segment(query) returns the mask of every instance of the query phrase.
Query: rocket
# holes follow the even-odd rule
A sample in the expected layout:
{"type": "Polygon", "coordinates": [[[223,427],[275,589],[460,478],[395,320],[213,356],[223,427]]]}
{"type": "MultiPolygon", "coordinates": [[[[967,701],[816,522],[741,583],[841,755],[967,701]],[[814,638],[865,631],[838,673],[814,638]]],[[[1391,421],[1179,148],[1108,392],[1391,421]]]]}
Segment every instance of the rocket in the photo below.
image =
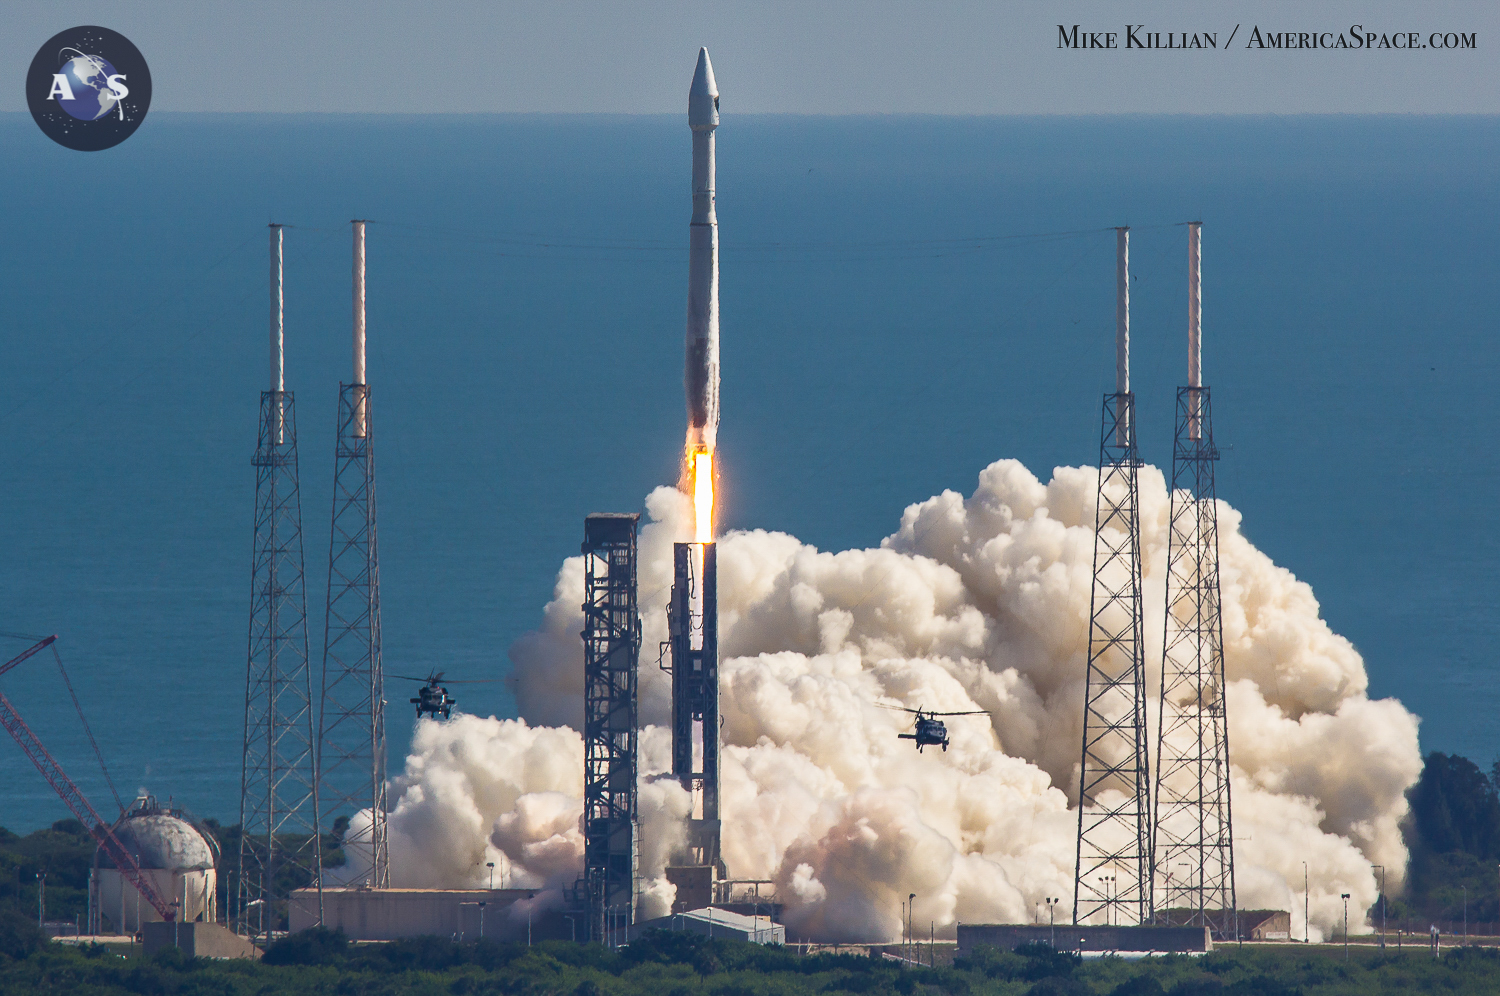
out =
{"type": "Polygon", "coordinates": [[[688,115],[692,136],[692,175],[693,209],[690,228],[689,287],[687,310],[685,384],[688,420],[687,453],[713,453],[719,419],[719,360],[718,237],[715,207],[715,131],[719,121],[719,96],[707,48],[701,48],[688,99],[688,115]]]}

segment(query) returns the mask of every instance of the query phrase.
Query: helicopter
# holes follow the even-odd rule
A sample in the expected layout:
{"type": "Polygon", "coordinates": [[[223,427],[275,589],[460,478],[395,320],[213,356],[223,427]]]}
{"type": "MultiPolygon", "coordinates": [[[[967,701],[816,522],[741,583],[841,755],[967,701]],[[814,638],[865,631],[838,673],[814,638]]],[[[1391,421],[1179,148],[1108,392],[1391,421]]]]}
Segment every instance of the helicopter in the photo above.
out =
{"type": "MultiPolygon", "coordinates": [[[[426,678],[396,675],[390,676],[398,679],[414,681],[422,683],[417,696],[409,700],[415,707],[418,719],[425,715],[437,718],[440,713],[443,719],[450,718],[453,707],[457,704],[457,700],[450,696],[448,689],[442,684],[445,672],[433,671],[426,678]]],[[[448,684],[461,683],[487,683],[493,679],[477,679],[479,680],[452,681],[448,684]]]]}
{"type": "Polygon", "coordinates": [[[919,753],[927,746],[940,746],[946,752],[950,744],[945,724],[935,717],[944,716],[989,715],[986,710],[946,712],[940,712],[896,706],[883,705],[882,707],[913,713],[916,717],[916,725],[914,733],[898,734],[898,739],[913,739],[919,753]]]}

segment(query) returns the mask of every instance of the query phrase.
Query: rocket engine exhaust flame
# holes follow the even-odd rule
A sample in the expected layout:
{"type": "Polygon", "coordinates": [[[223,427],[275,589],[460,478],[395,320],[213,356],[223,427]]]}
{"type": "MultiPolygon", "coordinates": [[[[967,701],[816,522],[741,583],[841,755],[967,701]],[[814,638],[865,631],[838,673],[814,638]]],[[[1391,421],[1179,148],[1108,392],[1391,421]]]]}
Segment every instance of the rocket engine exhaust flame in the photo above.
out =
{"type": "Polygon", "coordinates": [[[692,467],[691,471],[695,522],[694,541],[698,543],[709,543],[714,541],[714,506],[713,457],[711,452],[703,450],[692,453],[692,467]]]}

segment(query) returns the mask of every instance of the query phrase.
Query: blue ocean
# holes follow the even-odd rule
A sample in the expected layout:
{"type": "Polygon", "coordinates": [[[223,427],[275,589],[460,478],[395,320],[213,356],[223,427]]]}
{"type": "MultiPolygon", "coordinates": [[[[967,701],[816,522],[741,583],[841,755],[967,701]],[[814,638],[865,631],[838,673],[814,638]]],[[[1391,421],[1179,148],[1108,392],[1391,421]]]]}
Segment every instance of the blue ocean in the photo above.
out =
{"type": "MultiPolygon", "coordinates": [[[[238,820],[258,400],[267,380],[267,222],[285,223],[287,388],[296,392],[312,662],[321,664],[337,397],[350,372],[350,218],[368,218],[369,373],[375,420],[386,673],[497,681],[454,687],[464,711],[513,716],[507,646],[538,621],[562,559],[577,552],[587,512],[638,510],[651,487],[675,481],[683,430],[682,359],[691,137],[682,117],[155,115],[119,148],[85,155],[53,146],[25,115],[0,115],[5,234],[0,254],[0,660],[51,633],[122,795],[143,788],[226,824],[238,820]]],[[[1498,492],[1500,269],[1500,120],[1490,117],[740,117],[726,113],[718,133],[723,388],[721,523],[788,531],[826,550],[878,544],[909,504],[949,488],[967,493],[988,462],[1013,456],[1045,479],[1053,467],[1097,461],[1100,394],[1113,389],[1114,225],[1132,226],[1132,365],[1144,458],[1170,464],[1175,387],[1186,380],[1186,220],[1203,221],[1204,380],[1213,388],[1219,495],[1241,510],[1250,540],[1312,586],[1331,625],[1365,655],[1372,696],[1397,696],[1422,717],[1423,749],[1462,753],[1486,768],[1500,751],[1498,492]]],[[[55,661],[41,654],[0,679],[0,689],[106,816],[112,802],[55,661]]],[[[69,815],[20,750],[0,739],[0,824],[23,833],[69,815]]],[[[391,770],[399,770],[413,722],[405,682],[388,681],[391,770]]]]}

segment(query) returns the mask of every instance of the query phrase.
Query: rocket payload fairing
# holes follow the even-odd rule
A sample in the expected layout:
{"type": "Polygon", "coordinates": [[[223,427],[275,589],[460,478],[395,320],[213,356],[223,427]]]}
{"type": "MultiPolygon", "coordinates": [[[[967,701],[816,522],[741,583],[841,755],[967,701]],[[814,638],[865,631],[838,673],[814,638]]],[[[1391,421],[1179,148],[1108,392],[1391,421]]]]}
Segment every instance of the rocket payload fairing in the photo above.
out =
{"type": "Polygon", "coordinates": [[[719,122],[718,91],[707,49],[701,50],[689,94],[688,113],[693,145],[693,212],[690,227],[689,289],[687,311],[685,384],[688,419],[687,452],[714,452],[719,416],[719,366],[718,237],[715,207],[715,130],[719,122]]]}

